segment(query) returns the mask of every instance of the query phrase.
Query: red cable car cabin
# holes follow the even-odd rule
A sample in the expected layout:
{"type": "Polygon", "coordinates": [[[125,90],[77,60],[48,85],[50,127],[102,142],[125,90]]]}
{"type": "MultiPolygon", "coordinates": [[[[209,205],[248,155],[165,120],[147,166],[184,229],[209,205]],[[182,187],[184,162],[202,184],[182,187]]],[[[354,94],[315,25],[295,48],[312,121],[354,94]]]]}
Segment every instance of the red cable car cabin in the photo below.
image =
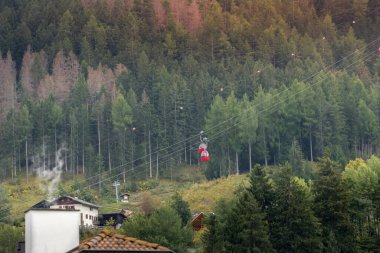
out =
{"type": "Polygon", "coordinates": [[[378,53],[379,55],[380,53],[380,48],[379,46],[378,53]]]}
{"type": "Polygon", "coordinates": [[[207,144],[205,143],[201,143],[199,146],[198,151],[200,154],[204,151],[207,150],[207,144]]]}
{"type": "Polygon", "coordinates": [[[203,150],[201,154],[201,161],[205,162],[208,161],[209,161],[210,157],[209,158],[209,154],[207,150],[203,150]]]}

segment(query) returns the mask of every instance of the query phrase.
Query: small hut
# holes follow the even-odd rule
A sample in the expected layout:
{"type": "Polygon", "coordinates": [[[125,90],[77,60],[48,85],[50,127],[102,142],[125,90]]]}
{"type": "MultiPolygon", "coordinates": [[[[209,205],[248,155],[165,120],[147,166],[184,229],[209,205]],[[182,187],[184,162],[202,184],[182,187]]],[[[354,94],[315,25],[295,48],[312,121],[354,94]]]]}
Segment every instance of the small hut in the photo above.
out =
{"type": "Polygon", "coordinates": [[[121,202],[128,203],[129,201],[130,194],[126,193],[124,193],[120,195],[121,201],[121,202]]]}
{"type": "Polygon", "coordinates": [[[193,218],[191,222],[193,231],[197,231],[201,230],[204,226],[204,215],[201,211],[200,213],[197,213],[193,215],[193,218]]]}

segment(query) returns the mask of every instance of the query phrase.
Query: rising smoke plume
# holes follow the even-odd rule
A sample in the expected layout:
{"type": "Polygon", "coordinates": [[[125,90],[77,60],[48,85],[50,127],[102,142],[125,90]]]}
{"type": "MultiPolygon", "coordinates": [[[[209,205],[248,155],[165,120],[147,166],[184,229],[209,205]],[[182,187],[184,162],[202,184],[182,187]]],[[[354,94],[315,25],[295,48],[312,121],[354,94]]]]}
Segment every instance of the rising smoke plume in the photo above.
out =
{"type": "Polygon", "coordinates": [[[47,199],[52,200],[57,190],[57,186],[61,179],[62,170],[64,163],[64,161],[62,157],[62,153],[67,150],[64,145],[55,153],[55,160],[54,167],[50,168],[51,167],[49,163],[46,163],[46,157],[44,157],[45,152],[41,155],[35,156],[32,163],[36,165],[34,171],[38,176],[41,180],[40,185],[40,189],[47,194],[47,199]]]}

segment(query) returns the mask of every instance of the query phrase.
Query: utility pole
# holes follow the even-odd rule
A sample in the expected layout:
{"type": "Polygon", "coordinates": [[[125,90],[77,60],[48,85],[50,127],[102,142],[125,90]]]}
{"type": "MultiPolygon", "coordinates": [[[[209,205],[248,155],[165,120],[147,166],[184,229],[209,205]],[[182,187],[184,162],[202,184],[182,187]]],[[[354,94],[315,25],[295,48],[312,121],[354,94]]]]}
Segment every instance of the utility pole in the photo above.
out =
{"type": "Polygon", "coordinates": [[[118,186],[120,186],[120,183],[117,181],[116,180],[113,184],[113,186],[115,187],[116,199],[117,204],[118,202],[118,186]]]}
{"type": "Polygon", "coordinates": [[[131,154],[132,158],[131,156],[132,160],[131,158],[132,171],[134,172],[134,133],[136,130],[136,129],[134,126],[132,129],[132,147],[131,152],[132,150],[131,154]]]}
{"type": "Polygon", "coordinates": [[[151,179],[153,175],[152,174],[152,161],[151,146],[151,140],[150,135],[151,137],[150,128],[149,131],[149,176],[151,179]]]}

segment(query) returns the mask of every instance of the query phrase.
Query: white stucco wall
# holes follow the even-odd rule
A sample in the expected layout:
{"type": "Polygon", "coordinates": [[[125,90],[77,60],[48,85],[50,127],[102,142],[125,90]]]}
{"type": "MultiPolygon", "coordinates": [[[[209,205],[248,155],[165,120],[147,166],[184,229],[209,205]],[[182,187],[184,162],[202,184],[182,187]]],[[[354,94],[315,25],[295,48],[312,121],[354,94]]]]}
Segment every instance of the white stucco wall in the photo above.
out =
{"type": "Polygon", "coordinates": [[[80,215],[79,211],[74,210],[40,209],[31,209],[25,213],[25,247],[26,253],[64,253],[74,248],[79,245],[79,237],[80,215]]]}
{"type": "Polygon", "coordinates": [[[81,205],[83,207],[79,207],[79,205],[78,204],[78,208],[83,215],[83,225],[87,225],[89,226],[93,225],[94,222],[98,221],[98,219],[99,213],[97,208],[91,208],[87,206],[81,205]],[[93,218],[91,219],[90,220],[90,215],[93,218]],[[87,213],[87,217],[86,219],[86,215],[87,213]]]}
{"type": "Polygon", "coordinates": [[[83,219],[83,223],[82,225],[88,226],[92,226],[94,223],[98,218],[98,208],[86,206],[82,204],[69,204],[67,205],[53,205],[49,208],[56,209],[60,209],[58,208],[65,209],[66,209],[66,206],[74,206],[74,209],[79,210],[82,215],[83,219]],[[92,217],[92,219],[89,218],[92,217]],[[96,219],[94,218],[95,216],[96,218],[96,219]],[[86,217],[87,214],[87,219],[86,217]]]}

